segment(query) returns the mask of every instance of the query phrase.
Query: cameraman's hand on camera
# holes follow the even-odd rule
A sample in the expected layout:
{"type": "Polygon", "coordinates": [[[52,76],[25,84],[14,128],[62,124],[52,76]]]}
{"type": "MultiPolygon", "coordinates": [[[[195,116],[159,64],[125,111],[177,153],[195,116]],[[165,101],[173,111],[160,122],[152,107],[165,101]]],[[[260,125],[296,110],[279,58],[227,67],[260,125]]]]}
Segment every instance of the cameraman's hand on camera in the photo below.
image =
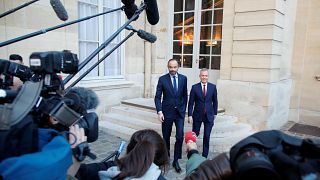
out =
{"type": "MultiPolygon", "coordinates": [[[[72,126],[69,129],[69,143],[71,144],[71,148],[73,149],[77,147],[80,144],[84,142],[86,142],[87,137],[85,136],[84,129],[79,127],[79,125],[77,124],[72,126]]],[[[73,176],[75,176],[77,172],[80,167],[81,164],[80,161],[77,160],[73,154],[72,160],[73,158],[73,164],[69,167],[68,171],[68,175],[73,176]]]]}
{"type": "Polygon", "coordinates": [[[80,128],[78,124],[76,124],[72,126],[69,129],[70,134],[69,135],[69,143],[70,143],[72,148],[76,148],[75,147],[83,142],[86,142],[87,138],[85,135],[84,130],[83,128],[80,128]]]}

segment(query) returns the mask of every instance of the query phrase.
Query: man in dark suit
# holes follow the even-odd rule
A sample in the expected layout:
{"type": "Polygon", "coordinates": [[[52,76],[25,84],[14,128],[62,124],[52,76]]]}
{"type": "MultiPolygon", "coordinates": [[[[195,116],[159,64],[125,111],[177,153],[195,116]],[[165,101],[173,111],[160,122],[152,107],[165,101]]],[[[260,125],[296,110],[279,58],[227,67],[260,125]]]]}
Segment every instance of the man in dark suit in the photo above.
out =
{"type": "Polygon", "coordinates": [[[213,84],[208,82],[208,69],[201,69],[199,75],[201,82],[193,85],[190,94],[188,108],[188,123],[192,123],[192,129],[198,137],[200,130],[202,122],[204,124],[203,147],[202,157],[203,156],[207,158],[209,150],[209,146],[210,138],[211,131],[214,124],[214,120],[217,113],[218,102],[217,99],[217,93],[216,86],[213,84]]]}
{"type": "Polygon", "coordinates": [[[155,97],[155,104],[158,115],[158,119],[162,124],[162,134],[167,146],[169,158],[170,156],[170,139],[172,128],[173,123],[175,123],[176,129],[176,140],[174,148],[174,155],[173,166],[178,173],[182,172],[179,164],[178,159],[181,159],[183,139],[184,129],[184,121],[187,103],[187,80],[186,76],[177,73],[178,69],[178,62],[174,59],[170,59],[167,65],[169,73],[164,75],[160,77],[157,85],[157,89],[155,97]],[[161,100],[162,94],[163,96],[162,103],[161,100]]]}

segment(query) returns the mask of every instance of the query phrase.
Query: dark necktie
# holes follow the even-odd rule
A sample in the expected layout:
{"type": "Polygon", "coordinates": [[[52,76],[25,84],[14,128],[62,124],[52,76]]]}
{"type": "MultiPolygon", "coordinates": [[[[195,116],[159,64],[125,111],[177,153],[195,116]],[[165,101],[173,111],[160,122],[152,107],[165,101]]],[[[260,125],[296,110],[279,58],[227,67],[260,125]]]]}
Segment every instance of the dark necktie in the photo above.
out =
{"type": "Polygon", "coordinates": [[[176,76],[173,76],[173,86],[175,93],[178,91],[176,81],[176,76]]]}
{"type": "MultiPolygon", "coordinates": [[[[206,97],[206,91],[205,87],[206,85],[204,83],[203,88],[203,92],[204,100],[206,97]]],[[[206,112],[206,108],[204,104],[204,110],[203,111],[205,115],[206,112]]]]}

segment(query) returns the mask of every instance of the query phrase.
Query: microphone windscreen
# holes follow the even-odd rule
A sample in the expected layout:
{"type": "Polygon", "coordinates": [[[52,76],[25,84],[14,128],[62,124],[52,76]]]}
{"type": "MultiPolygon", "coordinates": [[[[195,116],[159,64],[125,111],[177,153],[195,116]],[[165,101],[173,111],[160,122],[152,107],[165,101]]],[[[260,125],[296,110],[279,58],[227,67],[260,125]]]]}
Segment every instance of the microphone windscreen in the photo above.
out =
{"type": "Polygon", "coordinates": [[[96,109],[99,103],[99,100],[97,94],[92,90],[87,88],[81,87],[72,87],[68,93],[66,94],[72,93],[74,93],[77,94],[80,98],[83,105],[84,103],[86,110],[95,109],[96,109]]]}
{"type": "Polygon", "coordinates": [[[139,37],[151,43],[154,43],[157,39],[158,38],[154,35],[143,30],[139,30],[137,33],[139,37]]]}
{"type": "Polygon", "coordinates": [[[189,141],[196,142],[197,141],[196,138],[197,137],[195,132],[191,131],[190,131],[186,133],[185,136],[185,143],[188,143],[189,141]]]}
{"type": "Polygon", "coordinates": [[[59,0],[50,0],[50,3],[53,9],[60,20],[65,21],[68,19],[68,15],[66,10],[63,5],[59,0]]]}
{"type": "MultiPolygon", "coordinates": [[[[135,4],[134,0],[122,0],[122,3],[125,5],[124,10],[128,20],[129,19],[135,14],[135,13],[138,8],[137,7],[135,4]]],[[[134,21],[138,19],[138,17],[134,19],[134,21]]]]}
{"type": "Polygon", "coordinates": [[[146,8],[147,19],[150,24],[153,25],[157,24],[159,21],[159,14],[158,10],[157,1],[155,0],[145,0],[145,3],[147,7],[146,8]]]}

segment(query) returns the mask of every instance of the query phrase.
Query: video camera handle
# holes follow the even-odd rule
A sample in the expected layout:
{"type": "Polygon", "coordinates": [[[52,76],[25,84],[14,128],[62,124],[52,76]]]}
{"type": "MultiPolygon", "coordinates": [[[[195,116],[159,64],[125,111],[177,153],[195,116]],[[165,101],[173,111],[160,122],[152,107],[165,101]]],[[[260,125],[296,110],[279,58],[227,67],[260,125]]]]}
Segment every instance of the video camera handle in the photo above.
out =
{"type": "Polygon", "coordinates": [[[106,14],[120,10],[123,10],[124,8],[124,6],[122,6],[122,7],[114,9],[104,12],[90,16],[82,18],[80,18],[80,19],[65,23],[52,27],[45,29],[40,30],[29,34],[25,35],[9,40],[5,41],[1,43],[0,42],[0,47],[2,47],[19,41],[33,37],[39,35],[44,34],[47,32],[57,29],[74,24],[82,21],[86,20],[102,15],[106,14]]]}
{"type": "MultiPolygon", "coordinates": [[[[78,72],[87,64],[102,50],[114,39],[119,35],[121,31],[127,27],[131,22],[136,20],[141,12],[147,7],[143,1],[140,6],[136,11],[134,15],[125,23],[114,33],[100,46],[93,52],[81,63],[80,64],[78,68],[78,72]]],[[[63,84],[65,85],[76,75],[74,74],[70,74],[63,80],[63,84]]],[[[73,83],[73,84],[69,86],[71,87],[77,83],[73,83]]],[[[79,80],[80,81],[83,77],[79,80]]]]}

